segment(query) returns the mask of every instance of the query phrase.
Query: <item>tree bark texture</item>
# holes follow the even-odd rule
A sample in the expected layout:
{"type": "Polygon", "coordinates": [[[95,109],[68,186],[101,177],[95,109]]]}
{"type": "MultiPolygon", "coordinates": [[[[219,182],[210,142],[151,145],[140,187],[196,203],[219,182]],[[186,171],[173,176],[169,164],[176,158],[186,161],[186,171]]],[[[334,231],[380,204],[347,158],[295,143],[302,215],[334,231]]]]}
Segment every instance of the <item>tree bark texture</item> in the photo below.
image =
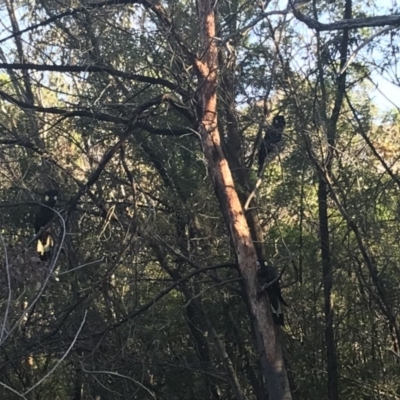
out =
{"type": "Polygon", "coordinates": [[[218,128],[217,95],[218,48],[215,40],[216,32],[216,25],[213,4],[212,0],[199,0],[197,4],[199,16],[202,53],[200,57],[193,60],[198,79],[198,130],[200,134],[204,154],[207,161],[210,174],[219,203],[224,215],[234,246],[248,299],[250,311],[254,322],[259,354],[262,361],[263,372],[267,385],[269,400],[292,400],[289,385],[277,331],[275,327],[265,298],[257,299],[256,254],[248,225],[233,180],[230,168],[222,150],[221,141],[218,128]]]}

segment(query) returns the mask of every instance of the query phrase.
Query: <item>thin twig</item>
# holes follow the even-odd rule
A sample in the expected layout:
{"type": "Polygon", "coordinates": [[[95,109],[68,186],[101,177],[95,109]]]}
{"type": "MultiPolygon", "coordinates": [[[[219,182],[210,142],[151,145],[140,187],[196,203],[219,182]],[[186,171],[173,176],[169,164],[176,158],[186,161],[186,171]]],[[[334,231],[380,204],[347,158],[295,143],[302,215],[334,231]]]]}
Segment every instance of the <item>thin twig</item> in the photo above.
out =
{"type": "Polygon", "coordinates": [[[7,305],[2,326],[1,327],[0,342],[0,346],[1,346],[4,333],[6,330],[6,324],[10,308],[11,302],[11,293],[12,295],[11,281],[9,267],[9,263],[7,249],[3,236],[3,235],[0,234],[0,239],[4,250],[5,256],[5,263],[7,278],[8,292],[7,305]]]}
{"type": "Polygon", "coordinates": [[[343,67],[342,68],[339,73],[338,76],[342,75],[356,57],[360,50],[363,48],[378,36],[389,31],[400,28],[397,26],[388,26],[378,31],[367,39],[359,46],[357,48],[350,56],[343,67]]]}
{"type": "Polygon", "coordinates": [[[42,383],[55,371],[67,356],[70,352],[75,344],[76,341],[81,331],[86,320],[87,313],[86,309],[83,319],[79,328],[72,342],[66,351],[53,368],[42,378],[34,385],[25,392],[24,395],[28,394],[42,383]]]}
{"type": "Polygon", "coordinates": [[[61,273],[58,273],[57,276],[61,276],[66,274],[77,270],[91,265],[98,264],[99,264],[105,260],[105,257],[101,257],[103,258],[97,260],[86,263],[78,266],[74,268],[68,270],[61,273]]]}
{"type": "Polygon", "coordinates": [[[43,293],[51,276],[58,258],[61,251],[62,245],[64,243],[66,231],[65,223],[64,219],[59,212],[53,209],[53,210],[59,217],[61,221],[62,227],[62,232],[60,236],[61,239],[55,255],[53,255],[50,266],[49,271],[38,293],[29,305],[23,312],[21,316],[14,324],[7,335],[4,340],[11,335],[11,334],[21,323],[25,317],[33,308],[43,293]]]}
{"type": "Polygon", "coordinates": [[[145,390],[155,399],[156,399],[156,395],[148,388],[140,382],[136,380],[131,377],[114,372],[110,371],[92,371],[86,370],[81,361],[81,367],[83,372],[90,374],[104,374],[108,375],[115,376],[129,380],[136,384],[145,390]]]}
{"type": "Polygon", "coordinates": [[[28,400],[25,396],[9,386],[4,383],[0,381],[0,386],[2,386],[6,389],[10,391],[21,398],[25,400],[28,400]]]}

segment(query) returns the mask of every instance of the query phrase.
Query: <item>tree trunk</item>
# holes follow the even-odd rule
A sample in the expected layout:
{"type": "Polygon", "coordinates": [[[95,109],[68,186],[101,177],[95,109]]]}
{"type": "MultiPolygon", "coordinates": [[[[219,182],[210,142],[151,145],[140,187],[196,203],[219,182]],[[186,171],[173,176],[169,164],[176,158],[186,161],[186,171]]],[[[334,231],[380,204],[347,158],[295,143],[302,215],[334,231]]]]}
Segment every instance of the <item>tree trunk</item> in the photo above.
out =
{"type": "Polygon", "coordinates": [[[329,240],[328,210],[327,203],[327,184],[321,175],[319,182],[318,192],[319,212],[320,243],[323,274],[324,300],[325,322],[325,340],[327,355],[328,389],[329,400],[338,400],[338,380],[337,367],[336,346],[334,336],[333,322],[334,312],[332,305],[332,301],[331,297],[333,278],[329,240]]]}
{"type": "Polygon", "coordinates": [[[198,118],[199,124],[198,128],[201,138],[204,154],[207,161],[210,174],[218,200],[228,226],[249,301],[249,305],[255,327],[258,349],[261,357],[264,377],[267,383],[268,396],[270,400],[292,400],[287,376],[277,332],[272,320],[272,316],[265,297],[258,299],[257,294],[256,255],[249,229],[232,177],[231,172],[221,146],[221,140],[218,129],[217,104],[217,85],[218,51],[217,44],[214,39],[216,35],[214,10],[212,0],[198,0],[198,8],[202,46],[202,58],[194,58],[194,64],[198,79],[198,118]]]}
{"type": "MultiPolygon", "coordinates": [[[[323,72],[320,60],[319,65],[321,80],[321,87],[323,102],[325,106],[322,111],[323,120],[325,124],[328,144],[326,159],[324,161],[325,171],[319,171],[318,201],[319,205],[320,241],[321,254],[323,274],[324,298],[325,324],[325,340],[327,355],[328,389],[328,395],[330,400],[339,400],[339,391],[338,387],[339,383],[337,367],[337,355],[333,324],[334,318],[334,314],[331,295],[333,282],[329,235],[328,206],[327,202],[328,196],[328,185],[324,172],[331,173],[334,151],[337,139],[337,129],[338,121],[342,107],[346,88],[346,70],[341,74],[337,80],[336,94],[331,117],[327,118],[328,103],[324,79],[322,77],[323,72]]],[[[340,47],[340,69],[342,70],[346,64],[349,42],[349,29],[344,29],[340,47]]],[[[352,0],[346,0],[344,14],[345,19],[352,19],[352,0]]]]}

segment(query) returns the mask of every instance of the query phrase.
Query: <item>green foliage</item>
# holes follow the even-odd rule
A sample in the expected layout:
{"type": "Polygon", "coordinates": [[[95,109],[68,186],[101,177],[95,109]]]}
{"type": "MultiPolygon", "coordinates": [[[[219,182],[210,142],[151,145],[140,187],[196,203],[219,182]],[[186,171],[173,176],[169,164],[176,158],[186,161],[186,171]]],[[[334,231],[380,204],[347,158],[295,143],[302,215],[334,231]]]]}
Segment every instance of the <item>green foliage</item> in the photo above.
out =
{"type": "MultiPolygon", "coordinates": [[[[171,1],[155,3],[153,9],[137,4],[84,8],[80,3],[70,2],[78,11],[54,18],[67,10],[58,1],[20,2],[21,29],[51,17],[50,23],[11,38],[3,49],[2,62],[47,65],[43,70],[11,68],[0,75],[0,208],[1,238],[0,369],[0,397],[12,400],[38,384],[27,396],[44,399],[225,399],[232,398],[234,377],[247,399],[265,399],[259,357],[228,229],[210,181],[210,173],[198,138],[198,79],[193,63],[194,56],[201,59],[199,21],[194,3],[171,1]],[[54,223],[53,234],[63,246],[50,277],[50,266],[41,264],[34,250],[32,220],[41,194],[51,186],[60,190],[60,217],[54,223]],[[123,145],[103,167],[102,163],[121,139],[123,145]],[[197,274],[196,268],[215,267],[197,274]],[[74,196],[80,192],[79,202],[73,204],[74,196]],[[48,66],[64,66],[58,72],[48,66]]],[[[263,235],[263,249],[282,272],[283,294],[290,307],[285,310],[286,325],[282,336],[290,375],[300,399],[327,399],[327,375],[323,278],[320,250],[320,227],[318,190],[319,166],[325,167],[328,153],[327,130],[337,96],[342,30],[315,34],[279,13],[262,19],[250,29],[243,29],[266,10],[247,2],[217,2],[219,57],[219,129],[238,193],[245,201],[257,182],[255,139],[276,112],[286,116],[285,143],[280,154],[270,160],[250,207],[257,215],[263,235]]],[[[395,331],[400,307],[399,278],[400,274],[398,153],[400,144],[398,111],[382,111],[370,99],[374,85],[365,79],[377,71],[387,76],[390,68],[398,82],[395,33],[373,40],[347,68],[346,93],[335,130],[328,202],[329,237],[333,282],[334,337],[337,350],[340,399],[382,399],[399,397],[399,346],[395,331]],[[360,237],[374,266],[379,286],[375,283],[360,244],[360,237]]],[[[342,19],[344,2],[306,3],[300,11],[311,18],[342,19]]],[[[350,55],[376,30],[367,28],[350,32],[350,55]]],[[[354,17],[373,14],[374,7],[361,0],[354,7],[354,17]]]]}

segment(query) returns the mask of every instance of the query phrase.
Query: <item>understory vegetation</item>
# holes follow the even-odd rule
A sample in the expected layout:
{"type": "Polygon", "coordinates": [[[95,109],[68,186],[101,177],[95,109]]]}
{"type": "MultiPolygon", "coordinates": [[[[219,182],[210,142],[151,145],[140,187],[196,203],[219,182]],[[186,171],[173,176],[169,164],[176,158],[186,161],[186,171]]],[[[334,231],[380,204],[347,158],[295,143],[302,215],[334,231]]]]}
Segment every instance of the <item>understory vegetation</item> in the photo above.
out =
{"type": "Polygon", "coordinates": [[[362,0],[279,2],[142,0],[91,2],[40,0],[34,2],[5,0],[1,3],[0,68],[0,395],[1,399],[64,400],[164,399],[169,400],[236,399],[280,400],[400,399],[400,232],[399,9],[362,0]],[[267,300],[255,300],[255,276],[238,244],[246,238],[230,205],[238,197],[237,210],[243,210],[255,248],[248,251],[278,268],[284,301],[285,327],[275,327],[268,313],[269,331],[265,331],[256,303],[270,314],[267,300]],[[58,201],[51,227],[54,243],[51,260],[42,263],[36,251],[33,222],[45,191],[58,189],[58,201]],[[281,146],[268,156],[262,174],[258,174],[257,159],[264,133],[275,115],[283,115],[286,121],[281,146]],[[269,343],[286,363],[277,374],[291,386],[282,393],[273,391],[268,370],[276,355],[259,345],[269,343]],[[206,125],[214,117],[212,132],[206,125]]]}

